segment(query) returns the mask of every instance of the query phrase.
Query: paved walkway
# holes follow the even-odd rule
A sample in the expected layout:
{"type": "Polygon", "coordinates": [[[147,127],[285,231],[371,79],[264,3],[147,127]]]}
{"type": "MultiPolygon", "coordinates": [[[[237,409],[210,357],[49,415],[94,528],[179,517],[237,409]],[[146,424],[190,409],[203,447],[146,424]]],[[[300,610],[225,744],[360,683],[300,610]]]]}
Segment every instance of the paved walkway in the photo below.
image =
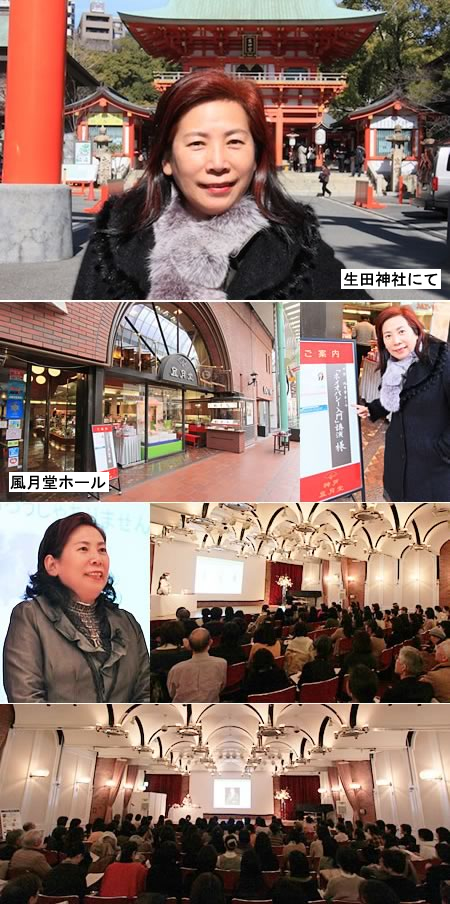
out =
{"type": "Polygon", "coordinates": [[[110,494],[106,501],[136,501],[145,502],[178,501],[212,501],[297,502],[299,498],[299,444],[291,443],[290,451],[285,454],[273,453],[273,437],[259,440],[242,454],[223,452],[165,475],[148,479],[126,490],[121,496],[110,494]]]}

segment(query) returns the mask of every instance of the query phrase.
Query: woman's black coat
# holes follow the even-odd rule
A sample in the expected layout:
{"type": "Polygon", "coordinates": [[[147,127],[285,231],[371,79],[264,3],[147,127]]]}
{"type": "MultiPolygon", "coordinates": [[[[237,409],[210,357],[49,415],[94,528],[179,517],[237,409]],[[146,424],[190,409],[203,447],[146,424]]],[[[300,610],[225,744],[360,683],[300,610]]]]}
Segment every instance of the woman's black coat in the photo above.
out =
{"type": "MultiPolygon", "coordinates": [[[[430,336],[427,360],[415,362],[408,370],[405,383],[400,395],[400,410],[393,414],[386,436],[384,463],[384,488],[391,501],[450,501],[450,352],[448,344],[430,336]]],[[[373,421],[388,414],[378,399],[368,404],[370,416],[373,421]]]]}
{"type": "MultiPolygon", "coordinates": [[[[236,257],[230,259],[230,268],[236,272],[229,275],[226,292],[228,300],[299,299],[343,299],[348,297],[340,289],[341,264],[335,259],[333,250],[321,240],[315,215],[310,207],[298,203],[298,225],[287,228],[271,224],[252,238],[236,257]]],[[[136,189],[108,201],[96,220],[95,230],[84,255],[73,294],[74,300],[147,299],[150,288],[149,255],[154,243],[153,227],[134,231],[144,195],[142,189],[136,189]]],[[[366,293],[352,292],[352,299],[367,298],[366,293]]]]}

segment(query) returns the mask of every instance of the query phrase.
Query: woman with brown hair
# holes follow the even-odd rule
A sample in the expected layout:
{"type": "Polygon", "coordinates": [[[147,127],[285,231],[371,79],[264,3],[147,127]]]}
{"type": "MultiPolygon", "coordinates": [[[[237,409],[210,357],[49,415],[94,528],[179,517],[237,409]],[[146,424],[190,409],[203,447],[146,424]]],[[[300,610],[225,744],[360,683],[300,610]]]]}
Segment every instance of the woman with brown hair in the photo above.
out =
{"type": "Polygon", "coordinates": [[[4,683],[8,701],[12,703],[47,702],[150,702],[150,670],[148,653],[142,629],[132,614],[119,608],[115,602],[116,594],[110,574],[105,532],[89,514],[80,512],[54,522],[47,529],[39,546],[37,572],[31,576],[26,591],[26,598],[13,609],[4,647],[4,683]]]}
{"type": "Polygon", "coordinates": [[[331,249],[321,241],[313,210],[288,196],[278,180],[272,150],[272,139],[260,90],[251,81],[235,79],[217,70],[198,70],[178,80],[160,99],[155,115],[153,139],[144,176],[135,188],[107,202],[98,218],[95,230],[84,257],[73,295],[74,299],[208,299],[341,298],[340,267],[331,249]],[[316,287],[311,287],[312,270],[319,256],[321,264],[316,287]]]}
{"type": "Polygon", "coordinates": [[[390,306],[377,317],[376,329],[380,363],[381,378],[379,398],[366,405],[357,405],[358,415],[363,418],[370,417],[373,422],[382,417],[390,417],[390,422],[386,435],[384,463],[384,497],[390,501],[450,501],[450,356],[448,343],[425,333],[422,323],[410,307],[390,306]]]}

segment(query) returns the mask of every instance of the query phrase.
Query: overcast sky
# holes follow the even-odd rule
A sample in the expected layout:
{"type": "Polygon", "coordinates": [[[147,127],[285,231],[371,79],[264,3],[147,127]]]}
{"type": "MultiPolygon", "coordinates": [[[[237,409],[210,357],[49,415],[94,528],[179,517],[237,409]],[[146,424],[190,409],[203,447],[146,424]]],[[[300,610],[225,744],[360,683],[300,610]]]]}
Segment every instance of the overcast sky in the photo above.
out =
{"type": "MultiPolygon", "coordinates": [[[[106,11],[115,15],[118,11],[131,13],[145,11],[152,8],[165,5],[166,0],[106,0],[106,11]]],[[[90,6],[90,0],[76,0],[76,23],[78,24],[80,17],[82,13],[89,10],[90,6]]]]}

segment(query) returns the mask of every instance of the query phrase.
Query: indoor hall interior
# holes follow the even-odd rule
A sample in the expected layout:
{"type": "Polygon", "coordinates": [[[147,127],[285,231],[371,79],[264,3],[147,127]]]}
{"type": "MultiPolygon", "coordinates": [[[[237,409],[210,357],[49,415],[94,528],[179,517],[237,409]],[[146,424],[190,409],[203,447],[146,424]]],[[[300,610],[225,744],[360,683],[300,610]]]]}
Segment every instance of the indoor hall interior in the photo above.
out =
{"type": "Polygon", "coordinates": [[[176,702],[193,702],[179,696],[168,677],[173,666],[189,675],[186,662],[195,658],[188,638],[192,631],[202,626],[209,632],[209,655],[226,660],[226,678],[216,697],[202,698],[195,702],[244,701],[255,694],[267,700],[335,701],[384,699],[403,702],[450,702],[450,618],[450,573],[449,504],[337,503],[288,504],[216,503],[151,505],[151,670],[155,691],[176,702]],[[273,662],[264,665],[270,676],[255,670],[254,657],[262,648],[273,655],[273,662]],[[355,667],[364,667],[365,684],[350,689],[349,680],[355,667]]]}
{"type": "Polygon", "coordinates": [[[415,900],[439,904],[439,883],[448,879],[450,806],[449,795],[450,768],[448,707],[412,705],[408,707],[358,704],[261,704],[253,705],[100,704],[0,707],[1,886],[3,890],[12,875],[19,875],[23,855],[36,857],[43,869],[43,890],[57,887],[67,894],[75,872],[60,867],[78,842],[78,861],[97,900],[102,904],[113,877],[118,895],[133,872],[135,893],[127,895],[134,902],[140,891],[159,891],[173,904],[179,897],[196,903],[199,877],[208,874],[210,904],[221,904],[239,896],[252,872],[268,903],[292,900],[283,896],[300,876],[309,883],[304,901],[341,900],[342,886],[351,877],[352,889],[347,900],[369,904],[377,890],[388,901],[415,900]],[[235,855],[232,868],[226,858],[231,850],[235,855]]]}

